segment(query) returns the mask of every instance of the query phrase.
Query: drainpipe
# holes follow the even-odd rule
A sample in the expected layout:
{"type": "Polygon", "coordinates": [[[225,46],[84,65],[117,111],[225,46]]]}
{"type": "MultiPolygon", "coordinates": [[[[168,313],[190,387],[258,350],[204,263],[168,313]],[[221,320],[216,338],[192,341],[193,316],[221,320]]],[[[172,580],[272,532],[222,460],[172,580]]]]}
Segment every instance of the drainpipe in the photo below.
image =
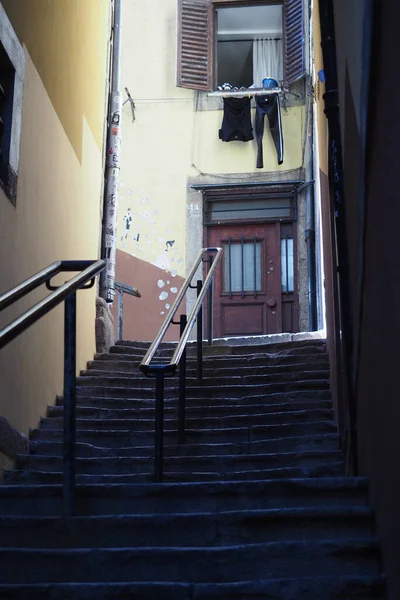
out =
{"type": "Polygon", "coordinates": [[[337,256],[337,269],[339,284],[338,304],[335,308],[335,312],[340,314],[341,337],[337,343],[341,343],[343,373],[344,395],[347,400],[348,429],[346,433],[347,466],[351,475],[357,475],[358,469],[357,412],[355,393],[352,385],[353,331],[350,297],[350,282],[348,252],[348,236],[345,210],[346,210],[344,191],[341,136],[340,123],[338,81],[337,72],[334,14],[333,0],[319,0],[321,33],[321,41],[326,85],[324,97],[325,113],[328,123],[329,145],[329,182],[332,218],[334,223],[332,239],[333,247],[333,256],[337,256]]]}
{"type": "Polygon", "coordinates": [[[315,331],[318,329],[317,316],[316,279],[315,233],[315,219],[314,194],[313,153],[313,109],[312,98],[307,93],[307,105],[306,109],[308,113],[306,117],[307,121],[306,142],[306,181],[313,183],[307,186],[306,191],[306,221],[305,238],[307,251],[308,298],[309,314],[309,331],[315,331]]]}
{"type": "Polygon", "coordinates": [[[121,0],[114,0],[114,5],[112,35],[112,53],[111,84],[108,117],[108,131],[106,151],[105,192],[104,197],[101,257],[107,261],[107,266],[101,277],[99,295],[109,303],[114,301],[115,288],[116,237],[117,231],[117,217],[120,171],[121,120],[122,98],[120,88],[120,56],[121,34],[121,0]]]}

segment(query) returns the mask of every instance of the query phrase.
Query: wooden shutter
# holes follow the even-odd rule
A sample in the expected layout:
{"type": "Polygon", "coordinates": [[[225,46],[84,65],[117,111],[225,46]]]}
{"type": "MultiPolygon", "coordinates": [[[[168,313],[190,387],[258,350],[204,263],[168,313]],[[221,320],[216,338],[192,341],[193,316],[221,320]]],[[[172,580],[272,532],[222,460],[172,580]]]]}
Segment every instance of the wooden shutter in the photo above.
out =
{"type": "Polygon", "coordinates": [[[305,74],[305,40],[303,0],[284,0],[283,10],[284,30],[284,82],[285,86],[289,86],[293,84],[305,74]]]}
{"type": "Polygon", "coordinates": [[[213,87],[214,35],[214,10],[211,0],[178,0],[178,35],[177,86],[191,89],[211,91],[213,87]]]}

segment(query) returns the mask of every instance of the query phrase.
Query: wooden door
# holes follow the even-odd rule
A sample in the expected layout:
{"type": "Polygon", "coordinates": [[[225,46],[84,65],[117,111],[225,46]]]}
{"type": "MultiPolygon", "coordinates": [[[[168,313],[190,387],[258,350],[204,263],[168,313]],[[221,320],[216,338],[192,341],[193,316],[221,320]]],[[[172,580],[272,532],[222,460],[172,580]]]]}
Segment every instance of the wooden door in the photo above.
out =
{"type": "Polygon", "coordinates": [[[224,250],[221,265],[216,274],[214,286],[214,337],[272,334],[295,330],[294,249],[294,241],[290,231],[292,224],[284,225],[281,233],[280,222],[249,225],[222,225],[208,227],[207,241],[209,246],[221,246],[224,250]]]}

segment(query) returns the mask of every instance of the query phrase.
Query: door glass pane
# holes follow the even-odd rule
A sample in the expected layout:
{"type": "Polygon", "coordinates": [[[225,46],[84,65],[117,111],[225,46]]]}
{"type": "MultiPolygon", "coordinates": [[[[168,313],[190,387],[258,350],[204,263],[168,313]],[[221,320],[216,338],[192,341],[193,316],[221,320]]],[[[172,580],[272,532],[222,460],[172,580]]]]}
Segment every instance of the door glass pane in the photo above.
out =
{"type": "Polygon", "coordinates": [[[261,242],[235,242],[230,244],[224,244],[224,292],[244,292],[261,291],[261,242]]]}
{"type": "Polygon", "coordinates": [[[294,291],[294,260],[293,239],[286,238],[281,240],[281,270],[282,292],[286,293],[294,291]]]}

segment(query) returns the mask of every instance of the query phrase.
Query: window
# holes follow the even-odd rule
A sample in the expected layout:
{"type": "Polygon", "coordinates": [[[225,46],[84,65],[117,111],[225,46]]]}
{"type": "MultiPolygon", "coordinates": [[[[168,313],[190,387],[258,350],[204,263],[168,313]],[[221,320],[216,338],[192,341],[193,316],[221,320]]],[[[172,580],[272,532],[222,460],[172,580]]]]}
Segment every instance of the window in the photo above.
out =
{"type": "Polygon", "coordinates": [[[12,122],[13,102],[14,88],[15,70],[6,52],[2,43],[0,41],[0,183],[4,188],[7,180],[9,160],[12,122]]]}
{"type": "Polygon", "coordinates": [[[281,275],[282,293],[290,293],[294,292],[294,252],[293,239],[288,237],[281,239],[281,275]]]}
{"type": "Polygon", "coordinates": [[[261,290],[261,243],[254,239],[249,241],[242,239],[238,242],[229,239],[228,243],[224,245],[224,292],[231,294],[235,292],[241,292],[242,296],[246,292],[251,292],[255,293],[261,290]]]}
{"type": "Polygon", "coordinates": [[[25,56],[24,51],[15,33],[3,7],[0,2],[0,186],[15,207],[16,197],[19,157],[19,146],[21,129],[23,86],[25,74],[25,56]]]}
{"type": "Polygon", "coordinates": [[[185,88],[209,91],[226,82],[237,87],[260,87],[263,77],[272,77],[283,82],[287,88],[303,76],[305,71],[305,57],[303,0],[178,0],[178,62],[177,85],[185,88]]]}

